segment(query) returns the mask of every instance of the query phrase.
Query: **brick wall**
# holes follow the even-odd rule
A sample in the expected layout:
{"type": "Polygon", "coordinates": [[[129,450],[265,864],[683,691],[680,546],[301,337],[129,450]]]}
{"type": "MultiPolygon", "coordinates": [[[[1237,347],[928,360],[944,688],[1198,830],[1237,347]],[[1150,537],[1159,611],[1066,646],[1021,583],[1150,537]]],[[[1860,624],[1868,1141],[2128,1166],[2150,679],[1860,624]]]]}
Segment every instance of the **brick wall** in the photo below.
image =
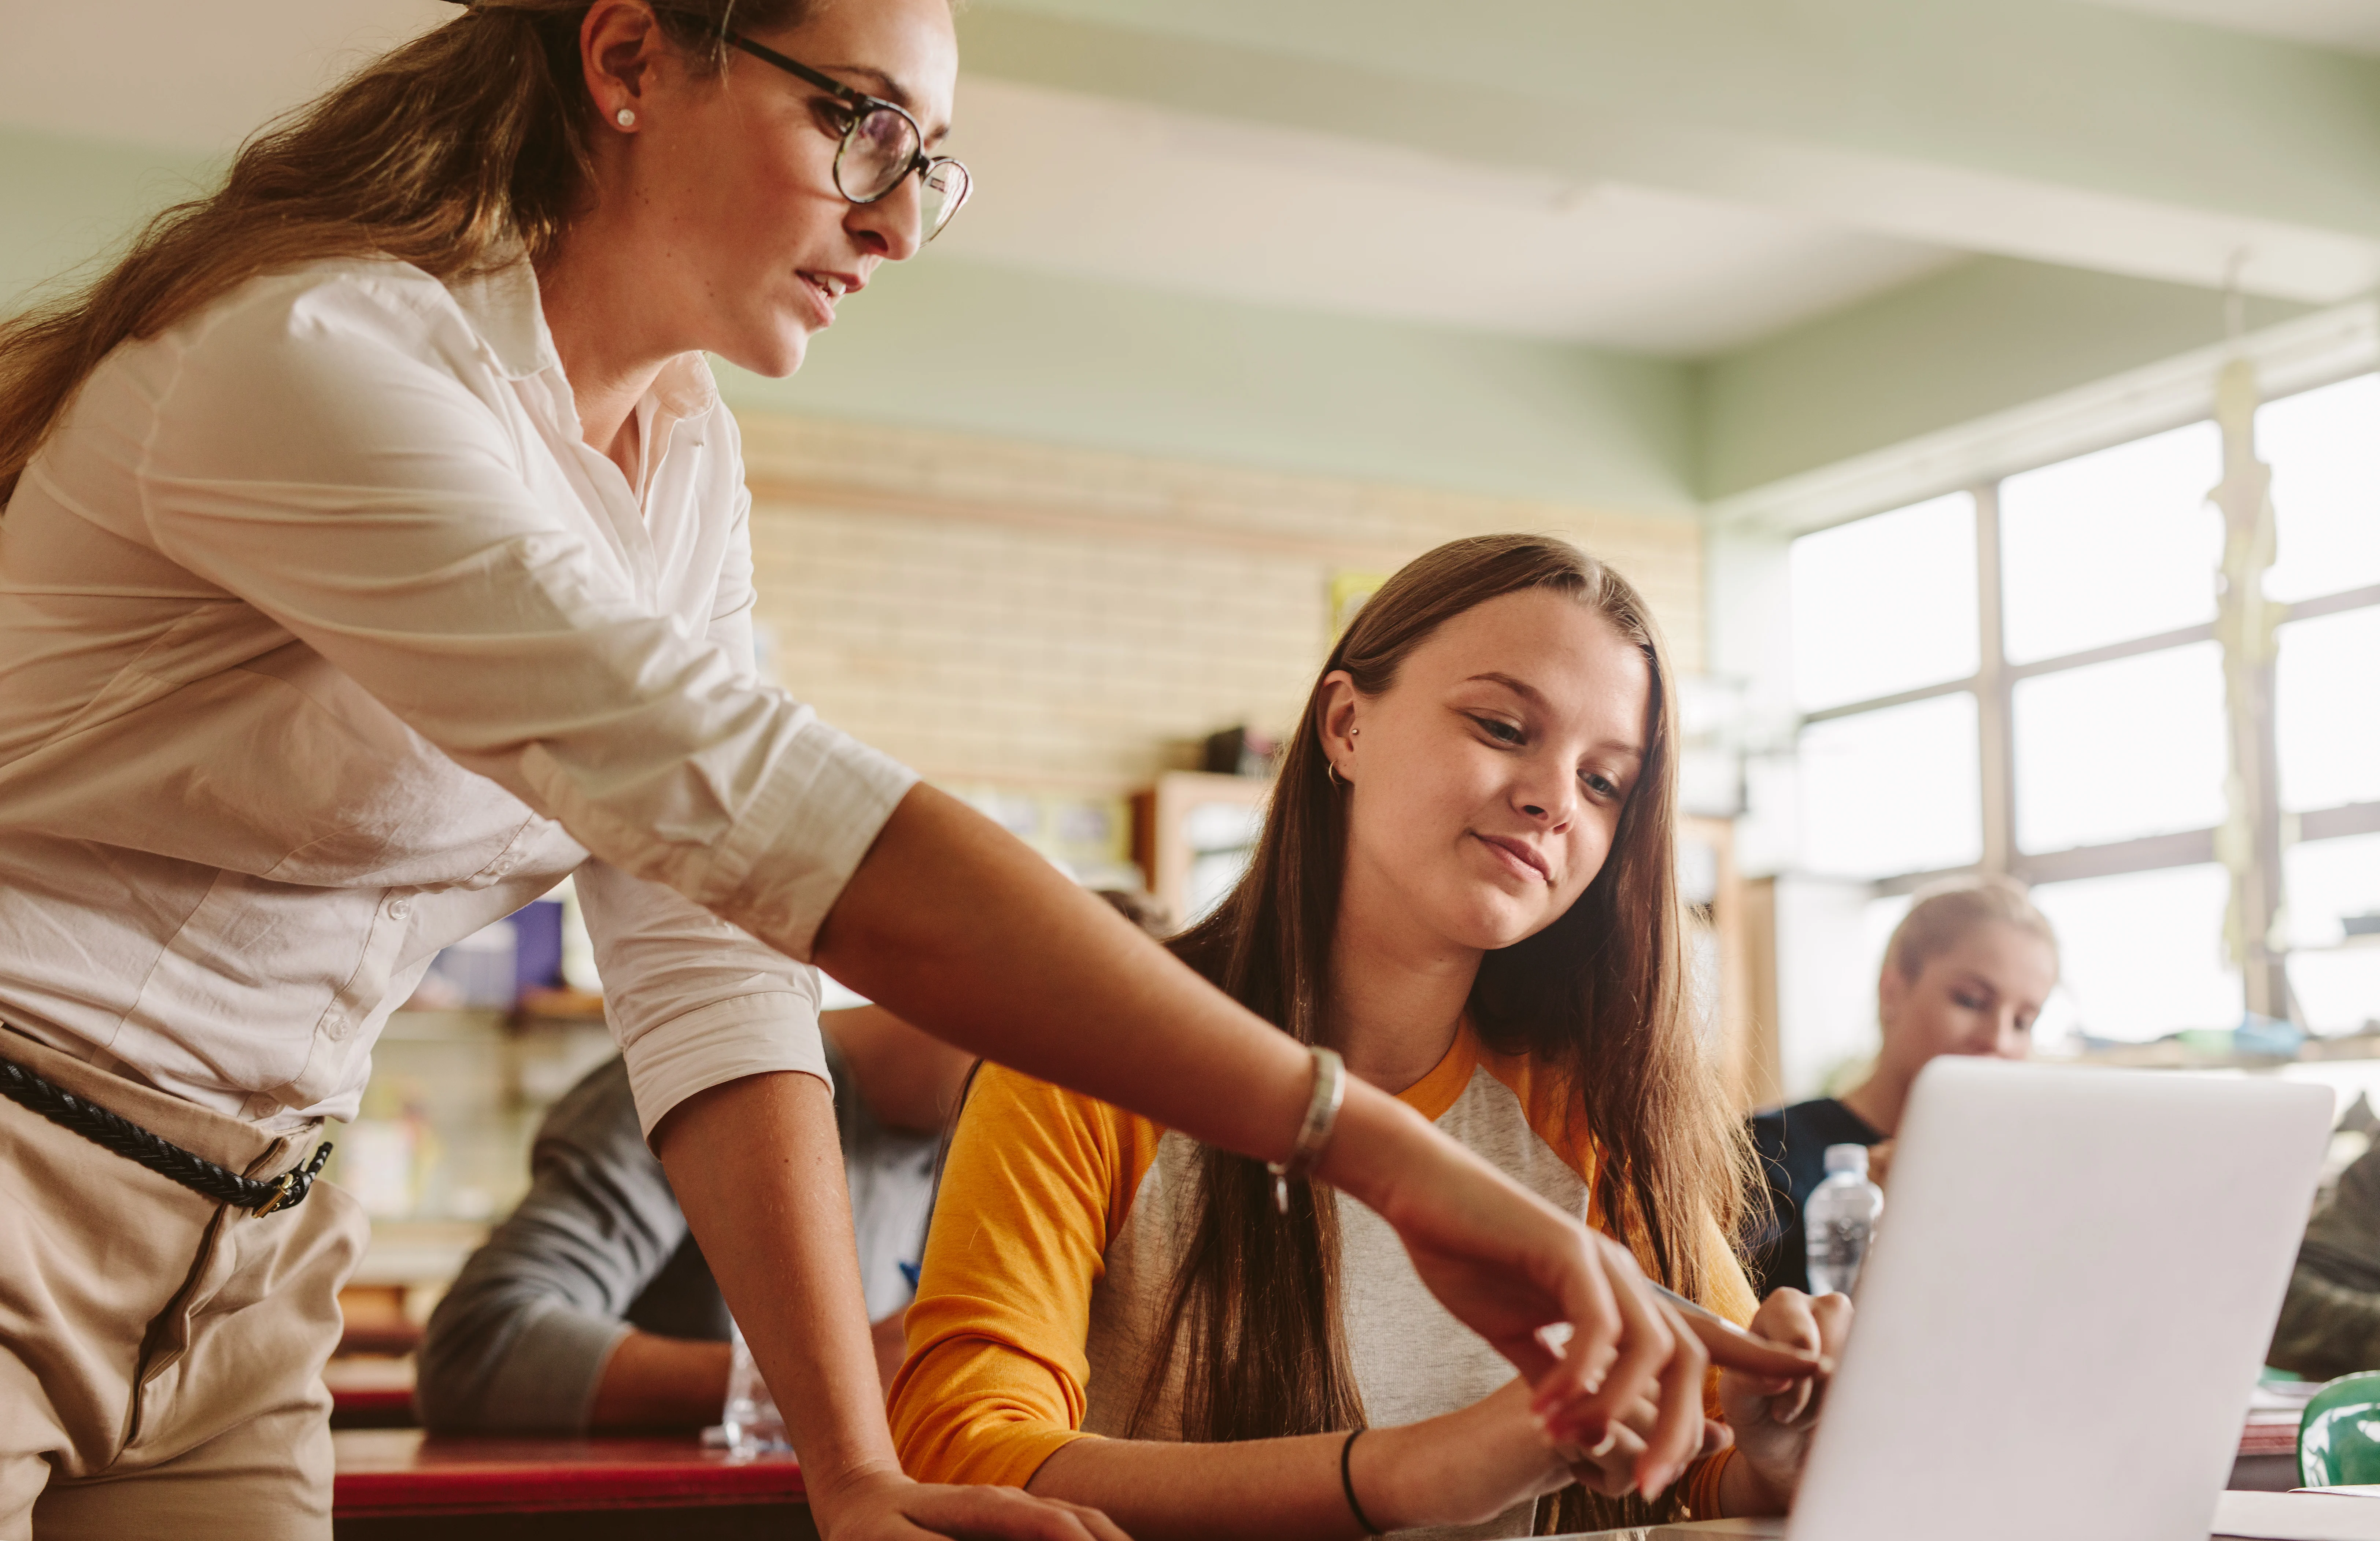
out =
{"type": "Polygon", "coordinates": [[[1386,571],[1456,535],[1512,528],[1562,532],[1614,564],[1645,592],[1668,635],[1680,671],[1700,668],[1703,640],[1701,532],[1689,521],[812,419],[742,413],[762,621],[771,635],[777,677],[832,721],[943,782],[1115,792],[1186,761],[1197,738],[1238,721],[1277,729],[1293,720],[1328,645],[1332,574],[1386,571]]]}

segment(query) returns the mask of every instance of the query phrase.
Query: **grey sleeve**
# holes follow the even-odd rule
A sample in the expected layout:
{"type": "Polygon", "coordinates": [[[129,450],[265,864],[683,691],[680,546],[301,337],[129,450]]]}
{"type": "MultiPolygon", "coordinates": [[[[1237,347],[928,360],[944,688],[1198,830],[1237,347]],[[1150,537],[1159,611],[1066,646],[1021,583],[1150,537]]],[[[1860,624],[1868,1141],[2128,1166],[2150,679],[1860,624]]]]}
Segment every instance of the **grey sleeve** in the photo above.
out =
{"type": "Polygon", "coordinates": [[[418,1356],[416,1405],[425,1427],[436,1432],[579,1433],[588,1427],[594,1393],[608,1355],[628,1330],[628,1308],[686,1238],[687,1228],[658,1161],[641,1135],[625,1062],[616,1059],[591,1074],[552,1109],[531,1152],[532,1186],[518,1207],[468,1261],[433,1314],[418,1356]]]}

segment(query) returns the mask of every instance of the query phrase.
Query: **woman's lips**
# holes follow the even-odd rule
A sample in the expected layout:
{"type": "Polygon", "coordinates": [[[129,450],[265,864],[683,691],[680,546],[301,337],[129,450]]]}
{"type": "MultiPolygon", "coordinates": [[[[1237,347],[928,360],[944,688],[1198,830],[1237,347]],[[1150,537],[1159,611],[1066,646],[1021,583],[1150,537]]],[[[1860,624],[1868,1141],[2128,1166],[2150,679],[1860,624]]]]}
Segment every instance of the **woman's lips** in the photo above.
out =
{"type": "Polygon", "coordinates": [[[1475,834],[1515,875],[1550,884],[1551,874],[1543,857],[1525,843],[1505,837],[1475,834]]]}

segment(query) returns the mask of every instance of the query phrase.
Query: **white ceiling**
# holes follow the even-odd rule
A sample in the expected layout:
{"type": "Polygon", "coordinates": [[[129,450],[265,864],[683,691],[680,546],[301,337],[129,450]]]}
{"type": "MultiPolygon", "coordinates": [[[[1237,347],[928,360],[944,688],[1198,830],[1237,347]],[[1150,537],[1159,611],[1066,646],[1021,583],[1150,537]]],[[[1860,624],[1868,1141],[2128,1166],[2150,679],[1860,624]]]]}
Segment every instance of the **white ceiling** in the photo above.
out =
{"type": "Polygon", "coordinates": [[[940,244],[1002,262],[1264,303],[1556,338],[1670,356],[1720,352],[1957,260],[1958,253],[1738,203],[1615,183],[1584,186],[1342,138],[1190,115],[973,77],[963,82],[953,147],[978,173],[978,195],[940,244]]]}
{"type": "Polygon", "coordinates": [[[2262,34],[2325,46],[2380,54],[2380,0],[2087,0],[2092,3],[2204,24],[2230,30],[2262,34]]]}

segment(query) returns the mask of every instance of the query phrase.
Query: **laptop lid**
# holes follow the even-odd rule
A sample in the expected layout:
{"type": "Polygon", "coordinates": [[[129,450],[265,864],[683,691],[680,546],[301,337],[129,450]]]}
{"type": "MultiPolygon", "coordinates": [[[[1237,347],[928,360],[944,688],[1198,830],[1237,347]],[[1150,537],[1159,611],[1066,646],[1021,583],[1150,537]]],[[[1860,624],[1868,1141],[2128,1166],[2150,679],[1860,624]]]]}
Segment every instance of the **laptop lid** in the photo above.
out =
{"type": "Polygon", "coordinates": [[[2277,1080],[2027,1065],[1944,1056],[1921,1073],[1903,1120],[1881,1227],[1859,1284],[1857,1318],[1825,1406],[1788,1531],[1791,1541],[2164,1541],[2206,1535],[2308,1214],[2334,1109],[2327,1088],[2277,1080]]]}

